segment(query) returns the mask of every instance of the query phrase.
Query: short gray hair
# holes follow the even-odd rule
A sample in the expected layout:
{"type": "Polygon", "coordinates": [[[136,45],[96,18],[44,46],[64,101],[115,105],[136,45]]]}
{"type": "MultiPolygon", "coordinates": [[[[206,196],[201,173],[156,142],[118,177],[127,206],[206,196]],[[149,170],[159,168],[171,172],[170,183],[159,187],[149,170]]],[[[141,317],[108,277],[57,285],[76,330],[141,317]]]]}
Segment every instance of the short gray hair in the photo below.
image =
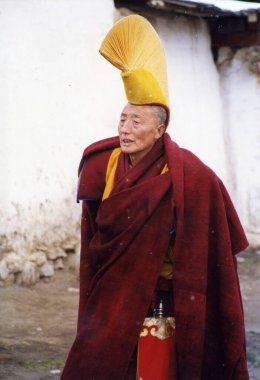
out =
{"type": "Polygon", "coordinates": [[[153,105],[149,107],[151,108],[151,110],[154,115],[158,120],[159,124],[161,124],[165,125],[167,120],[167,112],[165,108],[161,106],[153,105]]]}

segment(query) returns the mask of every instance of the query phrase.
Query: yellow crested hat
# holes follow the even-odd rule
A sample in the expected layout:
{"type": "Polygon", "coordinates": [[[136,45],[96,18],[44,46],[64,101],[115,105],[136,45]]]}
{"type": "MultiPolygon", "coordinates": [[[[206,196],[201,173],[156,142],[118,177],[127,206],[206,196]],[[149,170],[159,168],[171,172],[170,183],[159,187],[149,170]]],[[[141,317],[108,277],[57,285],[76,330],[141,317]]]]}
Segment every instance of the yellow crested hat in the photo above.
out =
{"type": "Polygon", "coordinates": [[[166,62],[163,47],[159,37],[157,33],[150,23],[143,17],[138,15],[130,15],[116,22],[107,34],[102,43],[99,52],[112,64],[120,70],[124,85],[127,99],[130,104],[141,105],[157,104],[162,106],[167,110],[169,119],[169,101],[166,62]]]}

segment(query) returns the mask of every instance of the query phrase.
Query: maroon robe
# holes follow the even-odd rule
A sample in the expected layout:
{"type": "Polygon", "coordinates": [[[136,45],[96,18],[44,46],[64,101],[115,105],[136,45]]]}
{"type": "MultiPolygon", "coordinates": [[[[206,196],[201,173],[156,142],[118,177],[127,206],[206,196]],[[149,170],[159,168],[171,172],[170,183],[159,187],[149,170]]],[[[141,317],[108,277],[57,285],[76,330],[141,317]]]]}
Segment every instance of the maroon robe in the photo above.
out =
{"type": "Polygon", "coordinates": [[[80,166],[80,176],[78,198],[83,200],[80,281],[80,298],[77,336],[68,357],[61,380],[112,380],[135,379],[134,355],[141,327],[147,312],[173,231],[176,231],[174,248],[173,271],[174,312],[176,320],[176,344],[178,367],[178,379],[183,380],[215,379],[248,380],[245,356],[245,341],[243,313],[234,255],[245,248],[248,244],[235,210],[224,186],[215,173],[190,152],[179,148],[166,133],[143,160],[129,171],[125,154],[120,154],[114,190],[108,199],[101,202],[105,184],[106,167],[112,150],[120,145],[118,138],[110,138],[94,144],[85,150],[80,166]],[[166,161],[170,172],[159,175],[166,161]]]}

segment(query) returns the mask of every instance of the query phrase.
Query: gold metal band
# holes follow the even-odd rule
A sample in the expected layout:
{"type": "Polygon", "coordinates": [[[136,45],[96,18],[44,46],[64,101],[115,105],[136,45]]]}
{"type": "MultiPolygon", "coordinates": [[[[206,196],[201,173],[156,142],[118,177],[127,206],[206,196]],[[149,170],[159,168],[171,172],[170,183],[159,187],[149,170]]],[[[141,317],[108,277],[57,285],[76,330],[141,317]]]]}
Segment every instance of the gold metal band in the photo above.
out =
{"type": "Polygon", "coordinates": [[[144,325],[143,323],[143,328],[140,334],[140,338],[142,338],[148,336],[149,334],[161,340],[164,340],[169,338],[173,336],[175,328],[175,318],[173,317],[165,317],[163,318],[145,318],[144,325]]]}

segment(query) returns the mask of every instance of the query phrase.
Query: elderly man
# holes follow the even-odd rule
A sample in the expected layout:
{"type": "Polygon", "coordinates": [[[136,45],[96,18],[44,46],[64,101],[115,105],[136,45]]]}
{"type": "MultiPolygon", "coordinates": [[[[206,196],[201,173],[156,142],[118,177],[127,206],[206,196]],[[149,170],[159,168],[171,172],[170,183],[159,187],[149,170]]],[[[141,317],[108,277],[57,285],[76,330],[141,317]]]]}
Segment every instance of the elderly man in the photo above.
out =
{"type": "MultiPolygon", "coordinates": [[[[178,146],[165,131],[169,120],[169,108],[163,87],[148,63],[149,70],[142,65],[138,68],[135,61],[134,69],[121,70],[129,103],[124,108],[121,114],[118,129],[119,136],[97,142],[86,149],[80,162],[78,197],[83,203],[81,234],[80,300],[77,336],[68,357],[62,376],[63,380],[114,380],[133,379],[154,380],[249,379],[246,364],[243,313],[237,275],[235,254],[247,247],[247,241],[235,210],[224,186],[216,174],[190,152],[178,146]]],[[[124,28],[124,38],[135,33],[140,23],[142,32],[147,27],[147,21],[138,16],[128,16],[111,30],[117,34],[124,28]]],[[[108,45],[120,46],[113,33],[108,45]]],[[[104,45],[100,52],[107,58],[109,54],[104,45]]],[[[117,55],[113,63],[120,67],[117,55]]]]}

